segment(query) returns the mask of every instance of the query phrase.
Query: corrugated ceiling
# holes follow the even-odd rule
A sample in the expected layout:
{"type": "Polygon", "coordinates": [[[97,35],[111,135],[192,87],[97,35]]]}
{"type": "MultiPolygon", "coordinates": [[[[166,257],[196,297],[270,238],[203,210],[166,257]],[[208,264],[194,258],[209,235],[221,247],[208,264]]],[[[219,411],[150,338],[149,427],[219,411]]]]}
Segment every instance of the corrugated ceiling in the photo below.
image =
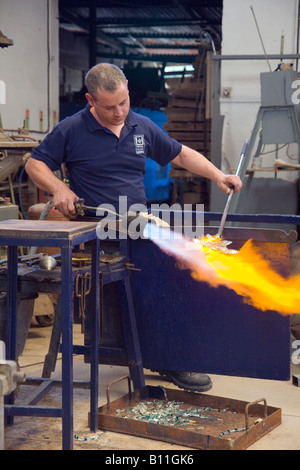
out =
{"type": "Polygon", "coordinates": [[[59,0],[60,27],[71,31],[77,35],[85,35],[94,45],[94,54],[97,58],[145,61],[152,61],[166,63],[191,63],[203,48],[221,50],[222,0],[146,0],[142,2],[138,0],[120,0],[116,1],[90,0],[59,0]]]}

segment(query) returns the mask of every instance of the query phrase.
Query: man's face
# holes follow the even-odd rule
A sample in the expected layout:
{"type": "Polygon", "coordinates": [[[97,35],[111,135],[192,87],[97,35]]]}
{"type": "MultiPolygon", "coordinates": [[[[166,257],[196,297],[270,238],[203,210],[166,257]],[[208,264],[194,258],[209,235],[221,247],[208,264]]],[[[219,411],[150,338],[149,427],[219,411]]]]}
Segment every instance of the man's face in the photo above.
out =
{"type": "Polygon", "coordinates": [[[129,112],[130,105],[129,92],[127,85],[123,83],[120,83],[119,88],[114,92],[109,92],[99,88],[95,97],[94,98],[87,92],[86,97],[89,103],[94,110],[95,116],[101,125],[108,127],[111,126],[119,126],[123,124],[129,112]]]}

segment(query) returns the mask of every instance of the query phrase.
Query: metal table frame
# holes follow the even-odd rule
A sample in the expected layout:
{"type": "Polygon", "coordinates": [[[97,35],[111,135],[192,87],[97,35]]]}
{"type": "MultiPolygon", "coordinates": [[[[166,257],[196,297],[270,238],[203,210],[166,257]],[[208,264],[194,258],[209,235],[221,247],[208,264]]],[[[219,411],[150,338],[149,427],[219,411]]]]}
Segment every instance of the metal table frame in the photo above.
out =
{"type": "Polygon", "coordinates": [[[98,427],[98,354],[99,332],[99,265],[100,243],[96,233],[96,223],[88,223],[89,229],[79,222],[78,231],[70,232],[55,232],[55,227],[61,227],[61,223],[50,223],[46,238],[42,239],[38,237],[38,231],[31,236],[26,231],[26,227],[33,221],[20,221],[24,230],[16,230],[12,235],[11,230],[6,232],[4,224],[10,221],[0,222],[0,246],[7,246],[8,253],[7,288],[6,357],[11,360],[16,360],[16,332],[17,310],[18,274],[18,246],[52,246],[61,248],[61,270],[62,276],[61,283],[62,321],[61,319],[62,341],[62,407],[30,406],[24,406],[14,405],[14,392],[7,397],[5,408],[5,413],[8,418],[8,422],[13,423],[13,416],[29,416],[62,417],[62,446],[64,450],[72,450],[73,446],[73,316],[72,293],[73,289],[72,280],[72,248],[86,242],[91,242],[92,260],[91,274],[92,284],[92,293],[94,300],[93,320],[94,325],[90,351],[91,357],[90,396],[90,427],[92,431],[96,431],[98,427]]]}

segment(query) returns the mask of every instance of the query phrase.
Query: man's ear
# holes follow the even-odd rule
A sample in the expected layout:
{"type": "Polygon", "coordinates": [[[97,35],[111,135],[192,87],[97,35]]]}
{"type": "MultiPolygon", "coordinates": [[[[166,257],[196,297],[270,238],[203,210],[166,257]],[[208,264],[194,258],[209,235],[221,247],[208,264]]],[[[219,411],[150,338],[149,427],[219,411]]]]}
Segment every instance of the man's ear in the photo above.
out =
{"type": "Polygon", "coordinates": [[[86,92],[85,96],[87,100],[91,107],[95,106],[94,105],[94,100],[91,94],[87,93],[86,92]]]}

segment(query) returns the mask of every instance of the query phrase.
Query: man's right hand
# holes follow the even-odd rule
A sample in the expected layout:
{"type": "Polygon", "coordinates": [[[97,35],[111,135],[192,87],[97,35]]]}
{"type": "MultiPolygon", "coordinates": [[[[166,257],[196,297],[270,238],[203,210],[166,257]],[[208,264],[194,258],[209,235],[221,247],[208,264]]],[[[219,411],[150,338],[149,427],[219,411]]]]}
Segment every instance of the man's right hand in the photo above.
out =
{"type": "Polygon", "coordinates": [[[58,210],[67,218],[74,219],[76,215],[76,210],[74,204],[79,198],[76,194],[72,191],[63,183],[61,184],[64,186],[59,187],[57,191],[53,196],[54,207],[58,210]]]}

